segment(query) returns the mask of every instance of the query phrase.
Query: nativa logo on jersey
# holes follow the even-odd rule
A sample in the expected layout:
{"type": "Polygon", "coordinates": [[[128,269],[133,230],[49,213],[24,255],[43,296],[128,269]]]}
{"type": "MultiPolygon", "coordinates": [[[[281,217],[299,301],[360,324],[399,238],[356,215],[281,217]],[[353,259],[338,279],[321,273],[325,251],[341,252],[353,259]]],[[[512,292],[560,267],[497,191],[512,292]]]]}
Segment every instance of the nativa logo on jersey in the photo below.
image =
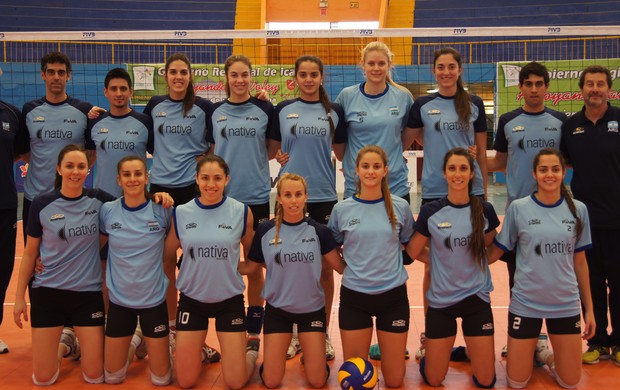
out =
{"type": "Polygon", "coordinates": [[[70,130],[55,129],[55,130],[46,129],[40,128],[42,129],[37,130],[36,135],[37,138],[41,139],[45,138],[46,139],[73,139],[73,132],[70,130]]]}
{"type": "Polygon", "coordinates": [[[468,128],[463,126],[463,125],[458,122],[443,122],[440,120],[436,122],[434,126],[435,130],[439,132],[444,131],[456,131],[467,132],[468,128]]]}
{"type": "Polygon", "coordinates": [[[58,231],[58,236],[63,240],[68,241],[69,238],[98,234],[98,227],[96,223],[94,223],[89,225],[88,224],[84,224],[80,226],[67,228],[68,227],[64,226],[58,231]]]}
{"type": "Polygon", "coordinates": [[[573,244],[562,241],[556,241],[558,242],[543,243],[545,244],[540,243],[535,246],[534,250],[537,255],[542,256],[546,254],[552,254],[571,255],[573,252],[573,244]]]}
{"type": "Polygon", "coordinates": [[[116,150],[133,151],[135,148],[135,142],[121,140],[117,141],[109,141],[105,139],[100,142],[100,148],[104,151],[108,150],[108,149],[112,150],[116,150]]]}
{"type": "Polygon", "coordinates": [[[453,238],[450,234],[444,241],[444,246],[449,250],[453,252],[454,248],[463,247],[468,247],[471,241],[471,236],[463,237],[455,237],[453,238]]]}
{"type": "Polygon", "coordinates": [[[526,148],[535,149],[540,149],[548,147],[555,148],[555,139],[546,139],[542,138],[536,139],[530,139],[526,140],[524,136],[518,142],[518,148],[525,151],[526,148]]]}
{"type": "Polygon", "coordinates": [[[300,251],[291,253],[285,252],[283,253],[281,249],[277,254],[276,252],[274,259],[275,263],[283,267],[283,263],[314,263],[314,252],[304,252],[300,251]]]}
{"type": "Polygon", "coordinates": [[[221,136],[225,139],[228,140],[229,137],[255,137],[257,132],[255,128],[252,127],[248,128],[244,126],[235,128],[231,128],[223,127],[220,132],[221,136]]]}
{"type": "Polygon", "coordinates": [[[216,245],[213,245],[209,247],[200,247],[196,248],[192,247],[189,250],[189,255],[191,260],[196,261],[197,258],[225,261],[229,260],[229,253],[228,248],[221,248],[216,245]]]}
{"type": "Polygon", "coordinates": [[[295,123],[291,128],[290,132],[293,136],[297,137],[297,135],[321,136],[325,136],[327,134],[327,130],[325,127],[309,126],[298,126],[295,123]]]}
{"type": "Polygon", "coordinates": [[[166,134],[174,134],[187,135],[191,135],[192,131],[192,127],[188,125],[189,126],[177,125],[166,125],[165,122],[161,124],[160,124],[158,128],[158,132],[163,136],[166,134]]]}

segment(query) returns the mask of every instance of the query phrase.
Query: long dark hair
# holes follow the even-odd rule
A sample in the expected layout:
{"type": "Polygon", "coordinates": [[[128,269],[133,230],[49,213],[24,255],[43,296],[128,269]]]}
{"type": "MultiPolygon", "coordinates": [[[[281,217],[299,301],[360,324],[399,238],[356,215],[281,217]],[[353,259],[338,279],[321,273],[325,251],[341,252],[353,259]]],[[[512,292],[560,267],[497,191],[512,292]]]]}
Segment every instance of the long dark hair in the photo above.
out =
{"type": "MultiPolygon", "coordinates": [[[[577,213],[576,207],[571,193],[564,184],[565,183],[561,182],[560,187],[560,195],[564,198],[571,213],[576,220],[575,233],[577,239],[580,237],[584,227],[583,222],[579,217],[577,213]]],[[[559,150],[552,148],[542,148],[534,158],[533,163],[533,170],[535,173],[540,161],[541,156],[556,156],[559,160],[560,164],[562,168],[562,172],[565,172],[566,168],[564,159],[561,152],[559,150]]]]}
{"type": "MultiPolygon", "coordinates": [[[[472,232],[469,238],[470,243],[469,248],[474,258],[475,263],[482,268],[484,259],[487,257],[484,228],[485,226],[484,212],[482,202],[479,198],[472,193],[473,185],[473,176],[468,183],[468,188],[470,207],[470,219],[472,228],[472,232]]],[[[445,173],[449,159],[453,156],[461,156],[466,158],[469,164],[470,170],[473,174],[475,168],[474,159],[470,154],[467,149],[460,147],[456,147],[448,151],[444,157],[443,164],[443,171],[445,173]]]]}
{"type": "MultiPolygon", "coordinates": [[[[330,130],[330,134],[333,141],[335,130],[333,119],[331,115],[331,104],[330,100],[325,88],[322,84],[319,87],[319,99],[326,112],[327,117],[329,122],[330,130]]],[[[310,62],[314,63],[318,66],[319,70],[321,76],[324,76],[324,66],[322,61],[319,57],[307,55],[298,57],[296,61],[294,66],[295,76],[297,76],[298,70],[300,65],[304,62],[310,62]]]]}
{"type": "MultiPolygon", "coordinates": [[[[126,162],[136,161],[140,161],[144,168],[145,174],[148,178],[148,174],[147,163],[144,158],[137,155],[130,155],[122,158],[117,164],[117,173],[119,177],[120,177],[123,164],[126,162]]],[[[147,184],[145,184],[144,189],[144,194],[146,198],[152,200],[154,199],[153,195],[148,192],[147,188],[147,184]]]]}
{"type": "MultiPolygon", "coordinates": [[[[87,162],[89,161],[87,153],[82,145],[74,144],[69,144],[63,147],[59,153],[57,163],[57,167],[60,167],[65,156],[67,154],[74,151],[78,151],[83,153],[86,156],[87,162]]],[[[61,177],[57,170],[56,172],[54,186],[54,188],[60,188],[62,184],[62,175],[61,177]]]]}
{"type": "MultiPolygon", "coordinates": [[[[397,220],[394,210],[393,204],[389,187],[388,174],[386,174],[382,179],[381,184],[381,188],[387,215],[393,230],[396,228],[397,220]]],[[[362,148],[358,153],[356,160],[356,167],[358,167],[363,156],[368,153],[374,153],[379,155],[385,167],[388,167],[388,158],[386,152],[380,147],[376,145],[369,145],[362,148]]],[[[359,178],[356,181],[356,192],[361,195],[361,184],[359,178]]]]}
{"type": "MultiPolygon", "coordinates": [[[[455,96],[455,106],[458,116],[458,121],[463,129],[469,130],[469,122],[472,111],[471,106],[471,100],[468,92],[464,88],[463,78],[460,74],[457,80],[457,92],[455,96]]],[[[460,53],[455,49],[451,47],[445,47],[440,49],[439,49],[434,52],[433,68],[434,71],[437,60],[440,56],[448,54],[453,56],[454,59],[458,64],[459,69],[462,69],[462,61],[460,53]]]]}
{"type": "Polygon", "coordinates": [[[193,84],[193,77],[192,73],[191,64],[187,56],[183,53],[175,53],[168,57],[168,58],[165,64],[166,81],[169,68],[171,63],[175,61],[181,61],[185,63],[188,67],[189,73],[189,83],[185,95],[183,99],[183,115],[185,116],[192,108],[194,104],[196,99],[195,92],[193,84]]]}

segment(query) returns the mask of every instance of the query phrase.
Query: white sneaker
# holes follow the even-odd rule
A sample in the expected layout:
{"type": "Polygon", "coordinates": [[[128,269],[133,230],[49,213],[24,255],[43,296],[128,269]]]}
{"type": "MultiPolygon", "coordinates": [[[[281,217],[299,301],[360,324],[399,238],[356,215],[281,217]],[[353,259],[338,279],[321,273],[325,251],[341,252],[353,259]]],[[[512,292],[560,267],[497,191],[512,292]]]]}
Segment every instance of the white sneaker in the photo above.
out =
{"type": "MultiPolygon", "coordinates": [[[[335,358],[335,351],[330,339],[328,335],[326,338],[326,360],[329,361],[334,360],[335,358]]],[[[288,358],[288,353],[287,356],[288,358]]]]}
{"type": "Polygon", "coordinates": [[[536,346],[534,358],[534,365],[538,367],[543,367],[546,363],[546,356],[544,356],[549,349],[548,341],[548,337],[546,333],[542,333],[538,336],[538,340],[536,346]]]}
{"type": "Polygon", "coordinates": [[[295,357],[297,354],[301,352],[301,348],[300,343],[298,337],[293,336],[291,340],[290,344],[287,351],[287,359],[291,359],[295,357]]]}
{"type": "Polygon", "coordinates": [[[421,359],[421,358],[425,356],[425,347],[426,339],[425,332],[421,332],[420,335],[420,345],[418,349],[415,354],[415,358],[418,363],[421,359]]]}
{"type": "Polygon", "coordinates": [[[144,359],[147,355],[146,343],[139,323],[138,322],[134,335],[140,338],[140,343],[136,348],[135,352],[135,356],[139,359],[144,359]]]}
{"type": "Polygon", "coordinates": [[[4,354],[9,352],[9,350],[8,346],[4,341],[0,339],[0,354],[4,354]]]}
{"type": "Polygon", "coordinates": [[[501,351],[501,356],[502,358],[506,358],[508,354],[508,349],[507,345],[504,345],[501,351]]]}
{"type": "Polygon", "coordinates": [[[62,357],[71,359],[75,361],[79,360],[81,356],[81,352],[79,343],[77,338],[73,329],[68,327],[64,327],[61,334],[60,343],[65,344],[69,348],[69,352],[62,357]]]}

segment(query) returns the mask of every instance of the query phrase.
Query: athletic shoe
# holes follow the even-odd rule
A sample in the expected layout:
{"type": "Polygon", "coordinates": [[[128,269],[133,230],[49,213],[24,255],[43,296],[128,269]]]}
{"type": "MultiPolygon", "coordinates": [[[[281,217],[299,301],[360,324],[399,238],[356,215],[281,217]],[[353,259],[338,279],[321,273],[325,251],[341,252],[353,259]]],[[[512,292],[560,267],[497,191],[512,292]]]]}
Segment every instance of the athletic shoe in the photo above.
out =
{"type": "Polygon", "coordinates": [[[541,354],[549,350],[548,337],[546,333],[541,333],[538,337],[537,343],[535,348],[534,359],[534,367],[541,367],[546,364],[545,357],[541,354]]]}
{"type": "Polygon", "coordinates": [[[501,353],[501,357],[504,358],[506,358],[508,353],[508,348],[506,344],[502,349],[501,353]]]}
{"type": "Polygon", "coordinates": [[[260,347],[260,339],[258,335],[250,335],[252,336],[248,336],[246,346],[246,351],[254,351],[258,352],[260,347]]]}
{"type": "Polygon", "coordinates": [[[425,355],[425,349],[426,339],[425,332],[421,332],[420,335],[420,345],[417,351],[416,350],[415,359],[419,362],[425,355]]]}
{"type": "Polygon", "coordinates": [[[605,347],[601,346],[591,345],[587,350],[587,351],[583,353],[582,358],[582,363],[587,364],[597,364],[601,360],[606,360],[611,358],[610,351],[609,347],[605,347]]]}
{"type": "Polygon", "coordinates": [[[329,361],[334,360],[335,358],[335,351],[330,339],[328,335],[326,338],[326,360],[329,361]]]}
{"type": "MultiPolygon", "coordinates": [[[[369,355],[370,359],[376,360],[380,360],[381,358],[381,353],[380,349],[379,344],[374,344],[370,346],[369,351],[369,355]]],[[[406,360],[410,358],[410,354],[408,350],[409,349],[405,349],[405,358],[406,360]]]]}
{"type": "Polygon", "coordinates": [[[139,359],[144,359],[147,355],[147,353],[146,344],[139,322],[134,333],[134,335],[140,338],[140,342],[138,346],[136,347],[135,352],[135,356],[139,359]]]}
{"type": "Polygon", "coordinates": [[[457,362],[465,362],[469,361],[469,356],[468,358],[466,347],[464,346],[453,347],[452,349],[450,357],[450,361],[457,362]]]}
{"type": "Polygon", "coordinates": [[[291,359],[295,357],[297,354],[301,352],[301,346],[298,337],[293,336],[287,351],[287,359],[291,359]]]}
{"type": "Polygon", "coordinates": [[[216,363],[220,361],[221,359],[221,354],[215,349],[209,346],[205,343],[202,348],[202,364],[216,363]]]}
{"type": "Polygon", "coordinates": [[[4,341],[0,339],[0,354],[4,354],[9,352],[9,350],[8,346],[4,341]]]}
{"type": "Polygon", "coordinates": [[[612,348],[612,358],[615,364],[616,365],[620,367],[620,346],[615,346],[613,347],[612,348]]]}
{"type": "Polygon", "coordinates": [[[69,348],[69,352],[62,357],[71,359],[75,361],[79,360],[81,356],[81,352],[79,343],[73,329],[68,327],[64,327],[62,331],[60,339],[60,343],[65,344],[69,348]]]}

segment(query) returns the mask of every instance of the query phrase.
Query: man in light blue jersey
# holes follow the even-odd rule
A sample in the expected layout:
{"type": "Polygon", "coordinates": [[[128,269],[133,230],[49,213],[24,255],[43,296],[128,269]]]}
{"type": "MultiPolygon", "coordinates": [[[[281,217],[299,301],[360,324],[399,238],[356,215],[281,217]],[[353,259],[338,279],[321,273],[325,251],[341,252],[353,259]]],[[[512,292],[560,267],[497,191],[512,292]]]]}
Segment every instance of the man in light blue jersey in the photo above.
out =
{"type": "Polygon", "coordinates": [[[61,149],[68,144],[84,144],[87,124],[87,114],[92,107],[90,103],[80,101],[66,94],[66,84],[70,81],[72,68],[70,59],[64,54],[59,52],[52,52],[42,57],[40,74],[42,79],[45,83],[46,93],[43,98],[25,103],[22,111],[20,131],[17,138],[18,146],[18,153],[25,154],[24,158],[29,164],[24,187],[24,200],[22,216],[24,222],[23,227],[25,233],[31,201],[37,196],[52,191],[54,186],[56,159],[61,149]]]}
{"type": "Polygon", "coordinates": [[[117,184],[117,164],[124,156],[136,155],[146,159],[146,151],[153,152],[153,133],[151,117],[136,111],[129,107],[130,101],[133,94],[133,85],[129,73],[123,68],[114,68],[108,72],[104,81],[104,93],[110,104],[109,111],[89,122],[86,134],[86,148],[93,151],[97,161],[95,168],[94,187],[102,189],[107,192],[118,197],[122,195],[122,190],[117,184]]]}

